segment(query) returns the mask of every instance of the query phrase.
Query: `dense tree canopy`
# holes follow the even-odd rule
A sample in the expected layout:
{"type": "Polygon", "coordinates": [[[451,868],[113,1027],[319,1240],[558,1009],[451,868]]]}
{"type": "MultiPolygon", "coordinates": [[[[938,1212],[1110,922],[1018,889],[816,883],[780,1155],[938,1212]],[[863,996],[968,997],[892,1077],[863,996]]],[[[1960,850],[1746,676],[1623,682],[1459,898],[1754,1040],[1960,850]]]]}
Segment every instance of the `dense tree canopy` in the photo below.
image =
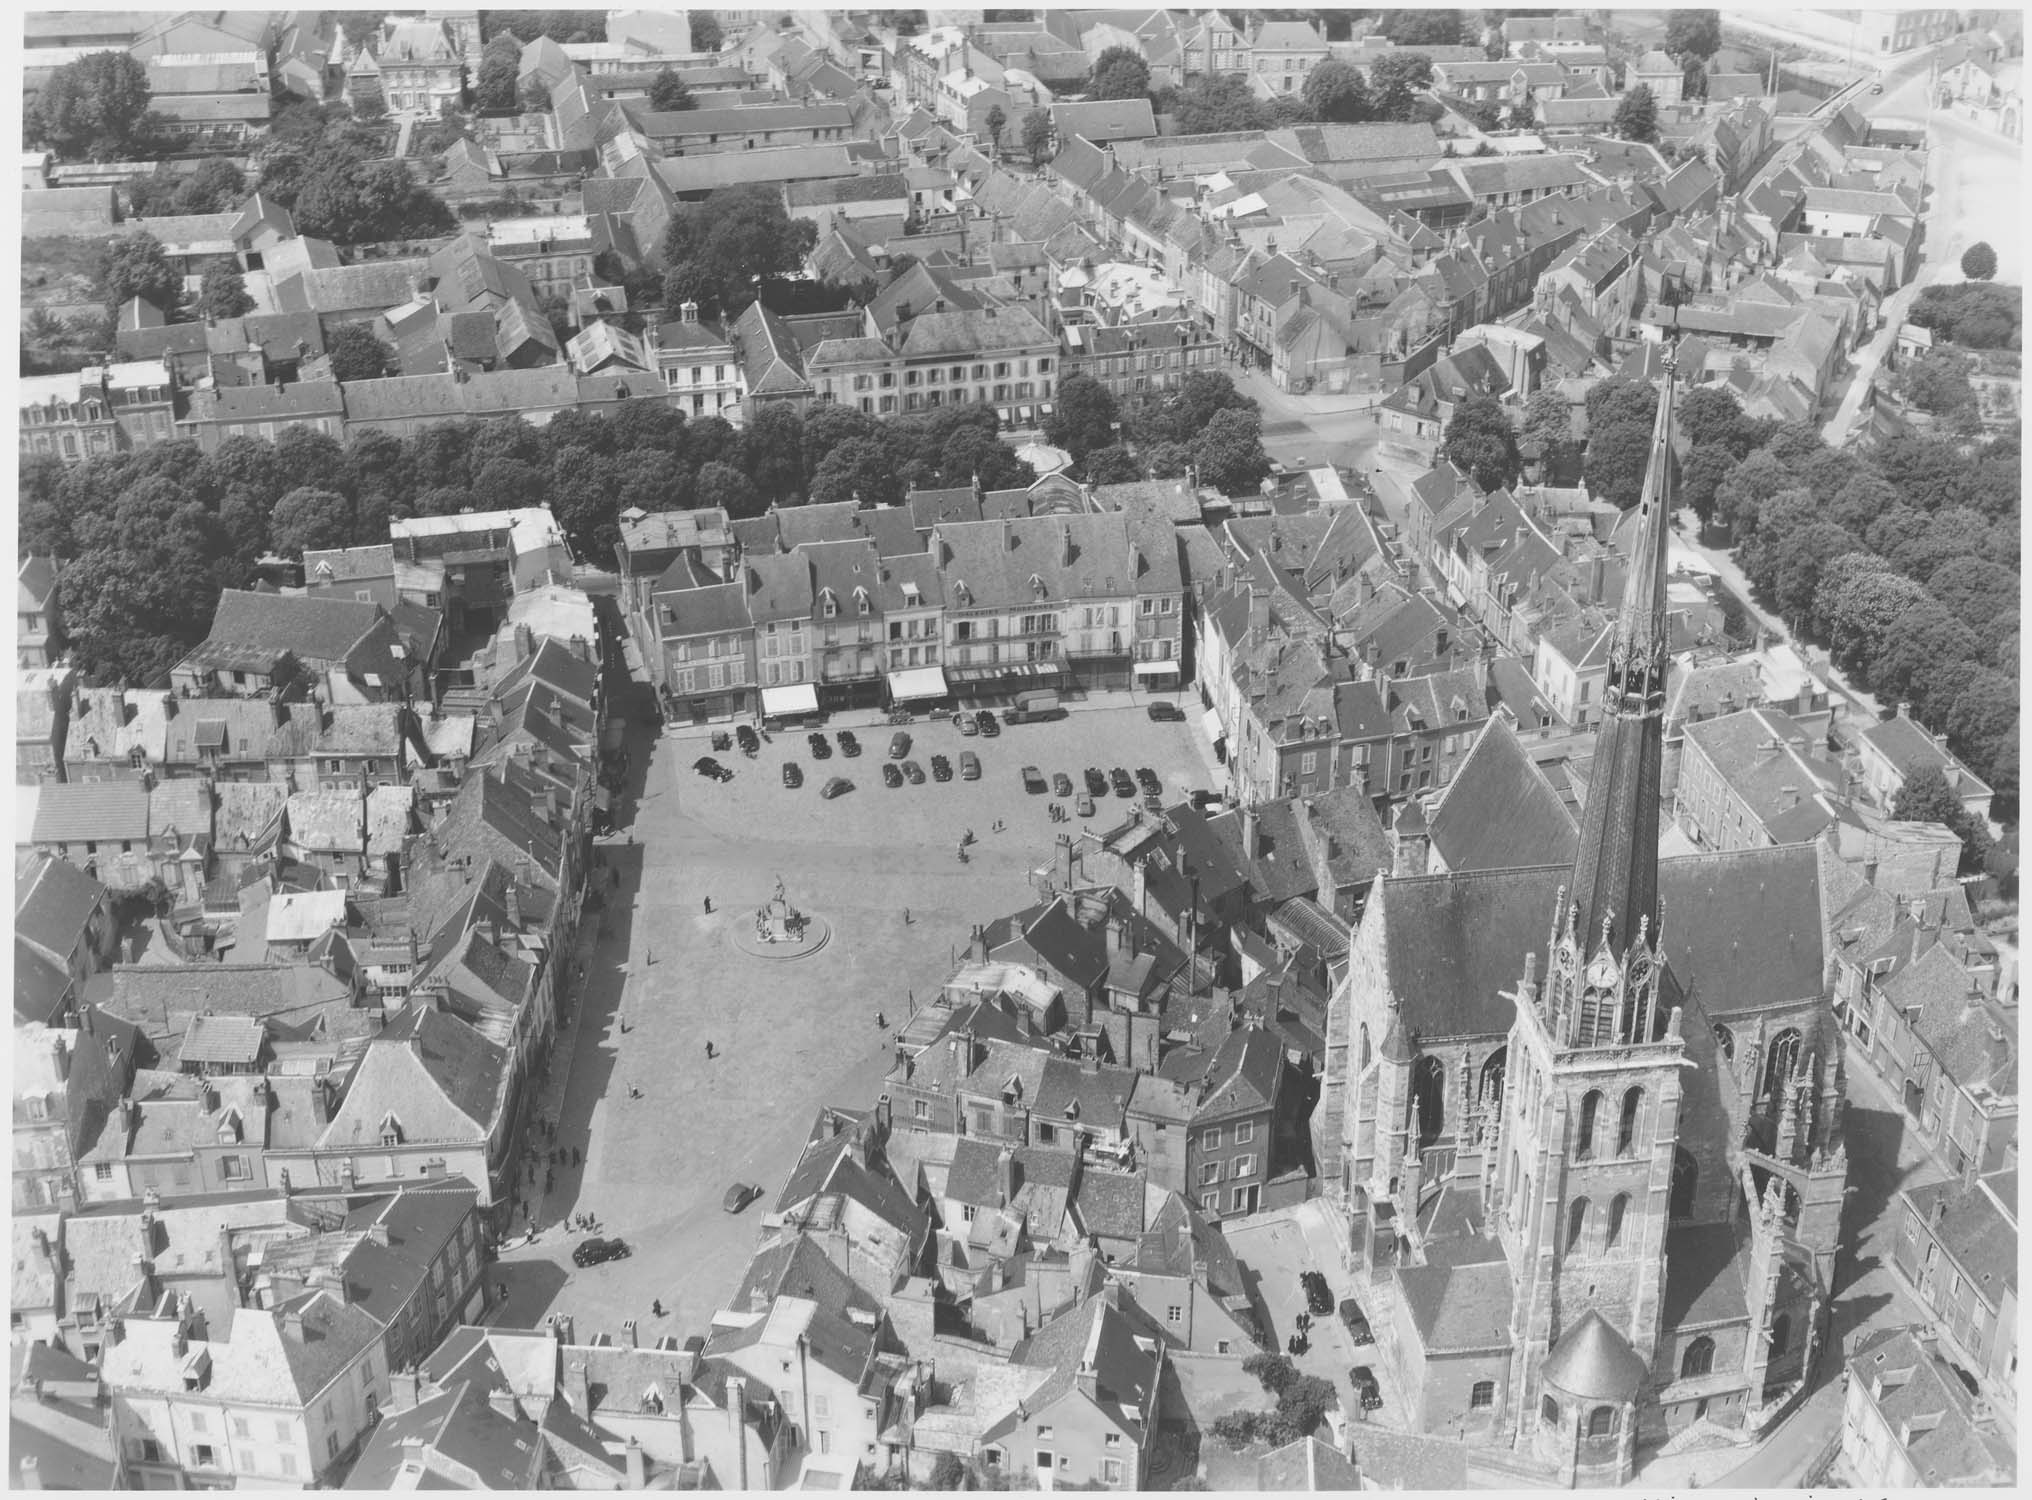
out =
{"type": "Polygon", "coordinates": [[[198,316],[207,319],[215,319],[239,317],[254,310],[257,304],[247,290],[244,276],[236,266],[230,263],[221,263],[208,268],[204,273],[193,309],[198,316]]]}
{"type": "Polygon", "coordinates": [[[1474,397],[1460,404],[1446,427],[1442,446],[1447,458],[1466,472],[1486,490],[1507,486],[1516,479],[1520,466],[1515,436],[1502,405],[1493,397],[1474,397]]]}
{"type": "Polygon", "coordinates": [[[1044,420],[1043,431],[1048,442],[1067,451],[1077,462],[1094,450],[1108,447],[1118,442],[1119,414],[1114,396],[1105,386],[1090,376],[1073,375],[1060,382],[1052,413],[1044,420]]]}
{"type": "Polygon", "coordinates": [[[1614,114],[1611,129],[1616,136],[1629,141],[1655,144],[1658,138],[1658,116],[1656,100],[1649,86],[1639,83],[1624,94],[1614,114]]]}
{"type": "Polygon", "coordinates": [[[1637,504],[1649,459],[1652,429],[1656,416],[1658,392],[1647,380],[1599,382],[1587,395],[1588,437],[1585,465],[1586,484],[1591,492],[1626,509],[1637,504]]]}
{"type": "Polygon", "coordinates": [[[63,156],[116,161],[131,157],[148,111],[151,90],[145,66],[126,51],[93,52],[53,70],[24,114],[25,141],[46,146],[63,156]]]}
{"type": "Polygon", "coordinates": [[[690,13],[691,40],[695,51],[701,53],[711,53],[719,51],[724,42],[721,24],[711,12],[695,11],[690,13]]]}
{"type": "Polygon", "coordinates": [[[1995,250],[1987,243],[1979,241],[1964,251],[1960,259],[1960,268],[1965,278],[1971,281],[1988,281],[1996,275],[1998,260],[1995,250]]]}
{"type": "Polygon", "coordinates": [[[731,320],[757,298],[760,283],[797,274],[816,241],[816,226],[808,220],[790,218],[779,192],[757,183],[713,191],[703,202],[681,204],[673,214],[665,238],[665,305],[673,308],[690,299],[731,320]]]}
{"type": "Polygon", "coordinates": [[[109,314],[117,316],[120,308],[130,299],[138,296],[153,304],[167,316],[174,316],[182,297],[183,275],[170,263],[160,242],[146,232],[119,237],[109,242],[100,255],[98,273],[109,314]]]}
{"type": "Polygon", "coordinates": [[[1150,71],[1148,63],[1139,53],[1122,45],[1104,49],[1092,67],[1088,96],[1095,99],[1133,99],[1147,96],[1150,89],[1150,71]]]}
{"type": "Polygon", "coordinates": [[[395,368],[394,351],[375,336],[370,324],[346,323],[335,328],[326,340],[327,353],[331,361],[334,378],[343,381],[378,379],[391,374],[395,368]]]}
{"type": "Polygon", "coordinates": [[[1456,10],[1384,10],[1375,29],[1399,47],[1432,46],[1454,46],[1463,44],[1462,13],[1456,10]]]}
{"type": "Polygon", "coordinates": [[[1717,10],[1674,10],[1669,13],[1664,49],[1670,55],[1683,61],[1706,62],[1720,51],[1722,41],[1719,14],[1717,10]]]}
{"type": "Polygon", "coordinates": [[[504,31],[496,34],[487,43],[483,51],[474,88],[475,101],[481,110],[507,112],[517,108],[521,44],[512,34],[504,31]]]}
{"type": "Polygon", "coordinates": [[[1051,151],[1052,128],[1048,112],[1040,108],[1029,111],[1024,117],[1021,129],[1021,145],[1034,166],[1043,164],[1050,157],[1051,151]]]}
{"type": "Polygon", "coordinates": [[[1270,129],[1270,112],[1256,97],[1247,80],[1236,76],[1195,78],[1178,91],[1171,103],[1180,134],[1195,134],[1270,129]]]}
{"type": "Polygon", "coordinates": [[[696,107],[696,102],[688,86],[675,70],[667,67],[659,71],[649,90],[649,103],[654,110],[669,112],[690,110],[696,107]]]}
{"type": "Polygon", "coordinates": [[[1368,87],[1359,71],[1345,62],[1330,59],[1316,65],[1307,76],[1302,87],[1302,98],[1311,116],[1316,120],[1343,123],[1359,122],[1370,117],[1373,106],[1368,87]]]}

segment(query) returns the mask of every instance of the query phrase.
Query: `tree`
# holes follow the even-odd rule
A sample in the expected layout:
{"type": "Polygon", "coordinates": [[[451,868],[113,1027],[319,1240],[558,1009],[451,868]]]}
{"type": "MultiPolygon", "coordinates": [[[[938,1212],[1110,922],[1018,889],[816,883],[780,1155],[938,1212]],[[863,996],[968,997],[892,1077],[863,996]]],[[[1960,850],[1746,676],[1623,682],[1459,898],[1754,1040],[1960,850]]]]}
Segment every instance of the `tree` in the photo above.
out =
{"type": "Polygon", "coordinates": [[[790,218],[778,193],[758,183],[714,190],[702,203],[680,204],[673,214],[664,239],[666,307],[693,300],[714,305],[730,321],[758,297],[759,283],[797,274],[816,241],[816,226],[807,220],[790,218]]]}
{"type": "Polygon", "coordinates": [[[691,40],[694,51],[701,53],[714,53],[720,50],[723,44],[723,36],[721,24],[711,12],[691,12],[690,17],[691,40]]]}
{"type": "Polygon", "coordinates": [[[1810,613],[1820,580],[1828,564],[1838,557],[1862,550],[1862,544],[1844,528],[1824,521],[1813,521],[1795,530],[1781,550],[1769,591],[1782,616],[1797,627],[1810,613]]]}
{"type": "MultiPolygon", "coordinates": [[[[1502,107],[1494,101],[1486,100],[1463,101],[1453,107],[1481,132],[1495,132],[1502,127],[1502,107]]],[[[1446,143],[1451,148],[1452,142],[1446,143]]]]}
{"type": "Polygon", "coordinates": [[[342,382],[378,379],[387,376],[394,367],[394,351],[373,335],[371,324],[347,323],[338,326],[326,340],[326,350],[331,362],[334,378],[342,382]]]}
{"type": "Polygon", "coordinates": [[[219,157],[205,159],[192,173],[176,181],[169,203],[163,211],[178,215],[195,215],[227,212],[237,208],[247,196],[245,175],[233,161],[219,157]]]}
{"type": "Polygon", "coordinates": [[[173,317],[181,300],[183,277],[169,262],[160,241],[145,232],[116,238],[101,252],[97,276],[105,292],[105,306],[114,318],[127,301],[138,296],[157,307],[167,317],[173,317]]]}
{"type": "Polygon", "coordinates": [[[1656,101],[1648,85],[1639,83],[1624,95],[1613,117],[1611,128],[1615,135],[1625,140],[1655,144],[1658,138],[1658,122],[1656,101]]]}
{"type": "Polygon", "coordinates": [[[1456,46],[1462,44],[1462,13],[1454,10],[1390,10],[1382,13],[1375,30],[1399,47],[1432,46],[1456,46]]]}
{"type": "Polygon", "coordinates": [[[1233,76],[1194,79],[1178,92],[1173,111],[1180,134],[1196,134],[1269,129],[1268,111],[1257,99],[1246,79],[1233,76]]]}
{"type": "Polygon", "coordinates": [[[1089,452],[1116,444],[1119,415],[1114,395],[1096,379],[1083,374],[1072,376],[1061,382],[1053,411],[1044,421],[1043,431],[1047,441],[1066,450],[1076,462],[1085,458],[1089,452]]]}
{"type": "Polygon", "coordinates": [[[1726,446],[1735,457],[1742,457],[1760,444],[1757,426],[1745,418],[1734,395],[1726,388],[1703,386],[1683,394],[1675,404],[1675,425],[1693,446],[1714,442],[1726,446]]]}
{"type": "Polygon", "coordinates": [[[522,45],[511,33],[503,32],[493,37],[483,49],[475,87],[475,102],[482,111],[510,112],[516,109],[518,98],[522,45]]]}
{"type": "Polygon", "coordinates": [[[244,277],[235,264],[223,262],[206,269],[193,310],[206,320],[238,317],[254,310],[257,305],[255,299],[247,291],[244,277]]]}
{"type": "Polygon", "coordinates": [[[354,118],[363,121],[373,121],[385,118],[387,111],[385,98],[379,79],[366,78],[353,81],[350,91],[351,105],[354,118]]]}
{"type": "Polygon", "coordinates": [[[1443,451],[1449,460],[1470,474],[1484,490],[1492,490],[1512,483],[1520,470],[1515,435],[1499,402],[1494,397],[1476,396],[1458,405],[1444,432],[1443,451]]]}
{"type": "Polygon", "coordinates": [[[1563,472],[1578,447],[1573,437],[1571,410],[1564,394],[1553,385],[1542,386],[1527,400],[1518,439],[1536,444],[1540,450],[1542,471],[1547,477],[1563,472]]]}
{"type": "Polygon", "coordinates": [[[1041,166],[1051,155],[1052,127],[1048,113],[1041,108],[1032,110],[1025,115],[1021,129],[1021,143],[1033,166],[1041,166]]]}
{"type": "Polygon", "coordinates": [[[1680,467],[1680,479],[1677,493],[1680,499],[1694,510],[1702,528],[1709,526],[1715,520],[1717,491],[1734,469],[1737,461],[1725,446],[1717,443],[1695,445],[1680,467]]]}
{"type": "Polygon", "coordinates": [[[346,496],[331,490],[302,487],[291,490],[276,501],[269,518],[269,545],[280,555],[300,558],[305,551],[348,546],[354,541],[355,506],[346,496]]]}
{"type": "Polygon", "coordinates": [[[1145,472],[1132,453],[1125,447],[1117,444],[1092,450],[1087,456],[1082,466],[1085,482],[1096,485],[1130,483],[1143,479],[1145,472]]]}
{"type": "Polygon", "coordinates": [[[1998,258],[1993,248],[1986,242],[1977,242],[1964,251],[1960,259],[1960,267],[1963,275],[1968,281],[1989,282],[1995,275],[1998,267],[1998,258]]]}
{"type": "Polygon", "coordinates": [[[1002,143],[1007,124],[1008,116],[1000,106],[991,106],[984,119],[991,151],[998,154],[1002,143]]]}
{"type": "Polygon", "coordinates": [[[809,495],[814,505],[852,501],[864,507],[900,503],[903,488],[896,467],[885,445],[876,438],[858,438],[847,441],[831,451],[819,465],[810,482],[809,495]]]}
{"type": "Polygon", "coordinates": [[[1637,504],[1650,455],[1651,438],[1659,392],[1646,380],[1599,383],[1588,392],[1588,437],[1584,473],[1588,490],[1626,509],[1637,504]]]}
{"type": "Polygon", "coordinates": [[[1910,361],[1897,375],[1896,386],[1908,403],[1934,415],[1948,415],[1976,406],[1976,396],[1966,373],[1965,360],[1960,356],[1944,352],[1910,361]]]}
{"type": "Polygon", "coordinates": [[[130,155],[149,106],[150,86],[145,66],[126,51],[93,52],[54,70],[43,85],[23,122],[27,136],[66,156],[88,156],[96,160],[118,160],[130,155]]]}
{"type": "Polygon", "coordinates": [[[667,67],[660,70],[651,86],[649,100],[652,109],[665,112],[687,111],[696,108],[696,102],[688,86],[675,70],[667,67]]]}
{"type": "Polygon", "coordinates": [[[1670,55],[1683,61],[1692,60],[1703,63],[1715,56],[1721,49],[1721,31],[1718,11],[1712,10],[1675,10],[1670,12],[1663,49],[1670,55]]]}
{"type": "Polygon", "coordinates": [[[2019,578],[2012,570],[1978,556],[1966,553],[1947,557],[1936,565],[1926,581],[1930,594],[1972,629],[1980,627],[1984,622],[2018,606],[2019,578]]]}
{"type": "Polygon", "coordinates": [[[1383,54],[1371,65],[1369,83],[1374,95],[1371,110],[1371,118],[1395,121],[1413,120],[1417,92],[1431,88],[1433,81],[1432,62],[1426,54],[1414,51],[1397,51],[1383,54]]]}
{"type": "Polygon", "coordinates": [[[1262,446],[1258,413],[1230,408],[1215,412],[1191,447],[1201,482],[1215,486],[1225,495],[1241,495],[1253,492],[1269,472],[1269,459],[1262,446]]]}
{"type": "Polygon", "coordinates": [[[1951,662],[1975,660],[1980,649],[1974,632],[1942,605],[1931,599],[1921,599],[1898,614],[1886,636],[1882,654],[1872,668],[1871,690],[1887,700],[1909,700],[1924,708],[1928,702],[1931,683],[1939,668],[1951,662]]]}
{"type": "Polygon", "coordinates": [[[1359,71],[1347,63],[1330,59],[1316,65],[1305,79],[1302,89],[1302,98],[1311,117],[1317,120],[1341,123],[1354,123],[1371,117],[1371,103],[1367,87],[1359,71]]]}
{"type": "Polygon", "coordinates": [[[1949,785],[1941,768],[1929,766],[1909,774],[1893,798],[1893,817],[1905,820],[1945,824],[1962,842],[1962,852],[1957,873],[1966,874],[1980,873],[1993,845],[1993,840],[1985,823],[1967,810],[1949,785]]]}
{"type": "Polygon", "coordinates": [[[1088,97],[1099,100],[1128,99],[1147,97],[1150,89],[1150,71],[1148,63],[1138,52],[1123,46],[1113,46],[1104,50],[1096,60],[1091,71],[1088,97]]]}

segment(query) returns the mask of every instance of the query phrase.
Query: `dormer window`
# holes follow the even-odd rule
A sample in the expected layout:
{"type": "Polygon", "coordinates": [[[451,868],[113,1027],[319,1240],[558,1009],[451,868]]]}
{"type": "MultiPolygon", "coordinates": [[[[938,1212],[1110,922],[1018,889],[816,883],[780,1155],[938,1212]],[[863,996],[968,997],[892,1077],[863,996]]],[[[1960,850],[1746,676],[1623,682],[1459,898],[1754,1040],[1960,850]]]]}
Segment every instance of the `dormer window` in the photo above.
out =
{"type": "Polygon", "coordinates": [[[1033,574],[1029,580],[1035,597],[1040,600],[1046,597],[1046,586],[1040,575],[1033,574]]]}
{"type": "Polygon", "coordinates": [[[379,1138],[383,1147],[392,1148],[402,1143],[402,1128],[397,1117],[391,1113],[386,1115],[380,1125],[379,1138]]]}
{"type": "Polygon", "coordinates": [[[838,613],[836,597],[829,590],[822,593],[822,617],[828,619],[834,619],[838,613]]]}
{"type": "Polygon", "coordinates": [[[867,591],[861,588],[857,588],[854,595],[858,614],[863,617],[870,613],[870,601],[867,591]]]}

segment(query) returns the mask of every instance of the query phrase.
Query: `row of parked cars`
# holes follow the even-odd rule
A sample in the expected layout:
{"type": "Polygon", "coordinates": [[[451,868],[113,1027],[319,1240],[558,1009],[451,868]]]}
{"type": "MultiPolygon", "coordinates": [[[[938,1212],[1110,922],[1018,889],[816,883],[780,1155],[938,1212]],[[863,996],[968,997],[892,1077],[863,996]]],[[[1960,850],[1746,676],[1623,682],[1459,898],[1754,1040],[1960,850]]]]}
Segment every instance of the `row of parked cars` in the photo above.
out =
{"type": "MultiPolygon", "coordinates": [[[[1162,809],[1162,782],[1151,767],[1139,767],[1133,774],[1119,765],[1106,773],[1097,767],[1087,767],[1083,773],[1084,792],[1077,793],[1079,816],[1091,816],[1093,811],[1093,799],[1107,796],[1111,788],[1118,797],[1133,798],[1141,792],[1145,806],[1154,812],[1162,809]]],[[[1051,794],[1060,798],[1075,798],[1077,790],[1070,776],[1061,770],[1048,777],[1035,765],[1025,765],[1020,773],[1026,791],[1033,795],[1051,794]]]]}
{"type": "MultiPolygon", "coordinates": [[[[1333,1315],[1336,1305],[1332,1290],[1323,1274],[1316,1270],[1305,1270],[1299,1278],[1308,1310],[1315,1318],[1333,1315]]],[[[1338,1313],[1348,1330],[1353,1343],[1358,1346],[1374,1344],[1373,1330],[1357,1299],[1350,1297],[1338,1302],[1338,1313]]],[[[1357,1365],[1350,1370],[1351,1383],[1363,1411],[1379,1410],[1384,1404],[1378,1381],[1371,1366],[1357,1365]]]]}

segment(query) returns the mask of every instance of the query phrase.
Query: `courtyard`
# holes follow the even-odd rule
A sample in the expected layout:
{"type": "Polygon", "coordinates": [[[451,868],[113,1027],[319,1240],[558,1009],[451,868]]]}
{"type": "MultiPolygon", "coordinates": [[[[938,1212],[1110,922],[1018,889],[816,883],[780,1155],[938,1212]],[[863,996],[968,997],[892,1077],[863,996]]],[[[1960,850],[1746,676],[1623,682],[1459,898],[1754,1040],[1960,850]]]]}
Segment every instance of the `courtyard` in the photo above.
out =
{"type": "MultiPolygon", "coordinates": [[[[612,870],[604,936],[584,981],[568,1075],[559,1076],[556,1145],[584,1152],[582,1168],[559,1167],[537,1206],[535,1243],[514,1234],[490,1276],[507,1294],[488,1315],[506,1326],[530,1326],[555,1313],[569,1314],[581,1339],[637,1320],[642,1341],[702,1333],[731,1294],[821,1104],[872,1107],[891,1061],[891,1031],[940,987],[972,925],[1033,903],[1031,872],[1049,864],[1055,834],[1080,824],[1051,822],[1044,797],[1024,793],[1018,768],[1152,767],[1172,800],[1217,780],[1205,739],[1195,724],[1149,721],[1142,696],[1107,695],[1055,722],[1007,728],[998,738],[964,737],[947,720],[909,725],[915,761],[972,750],[982,759],[982,779],[885,788],[879,775],[892,729],[874,712],[837,715],[827,729],[854,728],[864,754],[814,764],[802,733],[772,735],[755,758],[710,750],[709,730],[686,727],[658,738],[631,724],[629,742],[642,785],[631,823],[601,843],[597,878],[612,870]],[[831,938],[809,958],[751,958],[730,941],[770,898],[780,876],[790,903],[827,923],[831,938]],[[632,1247],[631,1257],[582,1270],[570,1265],[570,1248],[585,1236],[564,1231],[559,1221],[586,1211],[632,1247]],[[736,1180],[760,1184],[766,1196],[737,1216],[722,1211],[725,1189],[736,1180]],[[736,771],[732,782],[710,781],[691,768],[706,753],[736,771]],[[818,790],[835,773],[853,779],[856,790],[827,802],[818,790]],[[964,866],[956,858],[957,837],[970,827],[978,837],[964,866]],[[786,759],[803,766],[801,789],[781,784],[786,759]]],[[[1118,824],[1132,803],[1098,798],[1093,828],[1118,824]]]]}

